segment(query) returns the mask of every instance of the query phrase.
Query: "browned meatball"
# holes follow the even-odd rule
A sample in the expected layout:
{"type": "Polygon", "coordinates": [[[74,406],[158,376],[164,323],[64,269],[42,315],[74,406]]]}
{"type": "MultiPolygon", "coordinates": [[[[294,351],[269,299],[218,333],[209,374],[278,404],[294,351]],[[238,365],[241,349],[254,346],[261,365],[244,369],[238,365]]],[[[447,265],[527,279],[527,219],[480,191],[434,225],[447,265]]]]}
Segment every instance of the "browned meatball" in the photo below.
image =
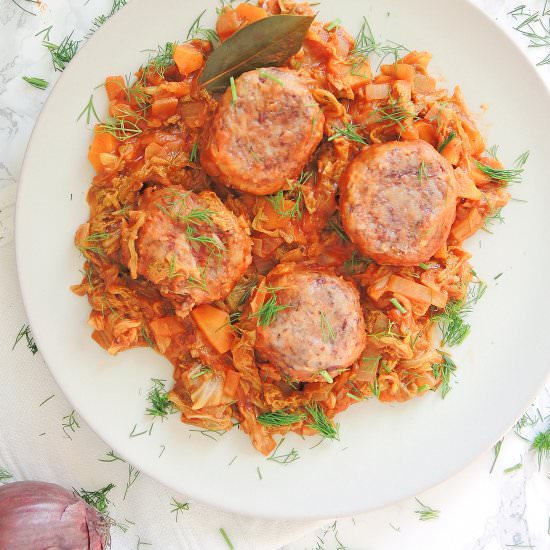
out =
{"type": "Polygon", "coordinates": [[[163,295],[173,298],[179,304],[178,313],[183,316],[196,304],[209,302],[224,298],[242,276],[251,262],[251,241],[246,223],[237,217],[225,207],[214,192],[203,192],[198,194],[175,187],[155,189],[147,188],[140,202],[140,211],[132,213],[141,216],[141,223],[135,244],[137,255],[137,272],[157,286],[163,295]]]}
{"type": "Polygon", "coordinates": [[[365,345],[366,337],[364,318],[361,310],[359,293],[353,284],[322,268],[310,268],[297,266],[293,264],[281,264],[267,276],[267,291],[264,305],[275,296],[277,305],[286,307],[277,313],[271,323],[262,325],[262,317],[258,318],[256,350],[261,359],[272,363],[293,379],[304,381],[313,380],[322,380],[320,373],[325,371],[334,376],[340,370],[350,366],[358,359],[365,345]]]}
{"type": "Polygon", "coordinates": [[[292,70],[278,68],[266,68],[244,73],[235,81],[236,99],[229,87],[220,102],[201,153],[201,163],[206,172],[228,186],[257,195],[271,194],[281,189],[287,181],[296,179],[322,139],[324,122],[324,115],[306,86],[292,70]]]}
{"type": "Polygon", "coordinates": [[[456,214],[457,187],[452,166],[428,142],[420,141],[392,142],[367,147],[352,161],[341,179],[341,194],[340,207],[344,229],[350,238],[365,254],[381,264],[408,266],[427,261],[446,241],[456,214]]]}

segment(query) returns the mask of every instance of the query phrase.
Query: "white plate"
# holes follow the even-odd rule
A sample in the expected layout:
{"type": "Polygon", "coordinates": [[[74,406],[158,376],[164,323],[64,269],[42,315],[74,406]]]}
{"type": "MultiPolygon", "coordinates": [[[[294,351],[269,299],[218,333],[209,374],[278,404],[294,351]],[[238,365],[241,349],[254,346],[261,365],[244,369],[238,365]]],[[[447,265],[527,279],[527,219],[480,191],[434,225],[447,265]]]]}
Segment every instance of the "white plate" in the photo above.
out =
{"type": "Polygon", "coordinates": [[[153,376],[171,380],[171,365],[149,350],[133,350],[112,358],[90,339],[88,302],[71,294],[68,286],[79,281],[82,261],[73,245],[74,230],[89,216],[85,196],[93,174],[85,155],[92,134],[76,119],[94,88],[108,75],[129,73],[144,61],[144,50],[170,40],[182,40],[199,11],[209,6],[208,24],[214,21],[215,0],[200,3],[178,0],[134,0],[86,43],[60,79],[42,112],[29,145],[19,187],[17,207],[17,260],[23,297],[36,340],[56,380],[83,418],[110,446],[151,477],[194,498],[238,513],[273,518],[310,518],[339,516],[368,511],[420,492],[457,472],[493,443],[513,424],[543,383],[549,368],[549,354],[542,351],[548,340],[549,289],[550,188],[548,181],[550,96],[534,68],[498,27],[469,2],[432,0],[390,0],[369,3],[362,0],[325,0],[319,8],[321,20],[340,18],[349,31],[356,32],[361,16],[366,14],[377,34],[435,55],[432,70],[451,85],[459,82],[472,109],[487,103],[488,143],[500,143],[503,160],[510,162],[527,148],[531,151],[525,182],[512,192],[527,203],[512,202],[505,210],[506,224],[496,227],[494,236],[482,233],[469,242],[475,268],[489,283],[488,291],[472,316],[473,332],[454,357],[460,366],[456,386],[444,401],[435,393],[402,405],[383,405],[372,400],[356,406],[340,415],[341,441],[311,448],[318,440],[287,437],[285,448],[297,447],[302,458],[288,467],[264,460],[252,447],[247,436],[234,429],[216,443],[173,418],[156,424],[151,436],[128,437],[133,427],[147,429],[145,393],[153,376]]]}

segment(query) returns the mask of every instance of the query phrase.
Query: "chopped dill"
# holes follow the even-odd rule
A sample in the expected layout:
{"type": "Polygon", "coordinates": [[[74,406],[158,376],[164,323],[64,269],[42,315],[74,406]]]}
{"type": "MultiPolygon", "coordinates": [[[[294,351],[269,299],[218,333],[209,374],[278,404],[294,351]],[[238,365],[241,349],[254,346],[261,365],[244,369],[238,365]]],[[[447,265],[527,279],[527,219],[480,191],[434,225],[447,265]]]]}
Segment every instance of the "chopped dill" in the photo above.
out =
{"type": "Polygon", "coordinates": [[[439,518],[440,511],[432,508],[422,503],[419,499],[415,497],[415,499],[420,505],[422,507],[414,512],[419,515],[419,521],[427,521],[437,519],[439,518]]]}
{"type": "Polygon", "coordinates": [[[202,223],[209,225],[213,225],[213,220],[212,216],[216,214],[214,210],[207,208],[203,209],[193,208],[188,214],[182,215],[181,214],[177,216],[179,220],[187,224],[199,225],[202,223]]]}
{"type": "Polygon", "coordinates": [[[95,28],[90,29],[90,35],[94,32],[99,28],[113,15],[118,12],[121,8],[125,6],[128,0],[113,0],[113,3],[109,12],[109,13],[96,16],[92,21],[92,23],[95,28]]]}
{"type": "Polygon", "coordinates": [[[535,437],[531,445],[531,449],[536,452],[537,456],[539,471],[540,469],[543,458],[550,458],[550,427],[543,431],[538,433],[535,437]]]}
{"type": "Polygon", "coordinates": [[[210,42],[214,46],[220,44],[220,40],[218,35],[216,31],[212,29],[202,27],[201,20],[207,10],[205,8],[194,21],[191,26],[187,34],[187,40],[199,38],[210,42]]]}
{"type": "Polygon", "coordinates": [[[337,138],[342,137],[346,139],[363,145],[367,145],[369,143],[356,131],[363,126],[353,124],[348,122],[344,122],[344,127],[340,127],[334,126],[332,128],[334,132],[328,139],[329,142],[334,140],[337,138]]]}
{"type": "Polygon", "coordinates": [[[425,162],[426,161],[422,160],[419,166],[418,171],[418,179],[420,184],[422,184],[425,179],[426,181],[429,177],[426,168],[425,162]]]}
{"type": "Polygon", "coordinates": [[[331,231],[335,232],[340,238],[344,242],[349,242],[350,240],[343,228],[340,219],[338,215],[334,215],[329,221],[326,227],[331,231]]]}
{"type": "Polygon", "coordinates": [[[147,395],[147,399],[151,405],[146,410],[146,414],[153,417],[158,417],[164,420],[169,415],[178,412],[173,402],[168,398],[168,393],[165,389],[165,380],[155,379],[154,378],[150,380],[154,383],[147,395]]]}
{"type": "Polygon", "coordinates": [[[11,473],[6,469],[2,467],[0,467],[0,484],[4,484],[8,482],[8,480],[12,479],[13,477],[11,473]]]}
{"type": "Polygon", "coordinates": [[[283,87],[284,87],[284,83],[279,79],[273,75],[263,70],[259,70],[258,74],[261,78],[265,78],[270,80],[274,82],[283,87]]]}
{"type": "Polygon", "coordinates": [[[524,167],[528,160],[529,156],[529,151],[526,151],[517,158],[514,163],[515,168],[511,169],[498,169],[487,165],[479,161],[476,161],[477,168],[484,174],[493,180],[499,182],[504,186],[511,184],[521,183],[523,178],[524,167]]]}
{"type": "Polygon", "coordinates": [[[260,468],[259,466],[256,468],[259,479],[259,480],[263,480],[263,479],[260,468]]]}
{"type": "Polygon", "coordinates": [[[441,394],[443,400],[451,389],[450,381],[452,376],[455,376],[457,366],[448,354],[441,352],[443,360],[443,363],[433,364],[432,367],[433,375],[437,380],[441,380],[441,394]]]}
{"type": "Polygon", "coordinates": [[[439,323],[438,324],[443,336],[442,343],[444,345],[454,346],[462,343],[470,332],[471,326],[465,322],[465,317],[472,312],[474,305],[480,300],[487,288],[486,284],[481,281],[477,281],[471,285],[466,296],[460,300],[452,300],[448,302],[443,312],[436,314],[431,319],[439,323]]]}
{"type": "Polygon", "coordinates": [[[200,365],[198,369],[191,376],[190,374],[190,379],[193,380],[211,372],[212,372],[212,368],[208,366],[204,365],[200,365]]]}
{"type": "Polygon", "coordinates": [[[312,419],[312,423],[307,425],[308,427],[317,431],[324,439],[339,440],[339,424],[335,424],[327,417],[325,412],[321,406],[317,403],[313,403],[305,407],[306,410],[310,415],[312,419]]]}
{"type": "Polygon", "coordinates": [[[284,409],[277,411],[269,411],[262,413],[257,417],[257,421],[264,426],[276,427],[287,426],[303,421],[306,417],[306,413],[293,413],[288,411],[288,409],[284,409]]]}
{"type": "Polygon", "coordinates": [[[75,415],[75,411],[73,410],[67,415],[63,417],[62,422],[62,428],[67,438],[73,440],[69,432],[70,430],[73,434],[80,426],[80,425],[75,415]]]}
{"type": "Polygon", "coordinates": [[[107,458],[99,459],[98,460],[98,461],[103,462],[108,462],[106,463],[118,461],[125,462],[125,460],[115,454],[113,450],[111,450],[105,454],[107,458]]]}
{"type": "Polygon", "coordinates": [[[204,292],[208,292],[208,284],[206,278],[206,271],[204,268],[201,272],[201,276],[200,279],[192,275],[188,276],[187,282],[189,286],[197,288],[204,291],[204,292]]]}
{"type": "Polygon", "coordinates": [[[438,153],[442,153],[452,140],[453,141],[457,136],[457,134],[453,131],[451,131],[441,144],[438,149],[438,153]]]}
{"type": "Polygon", "coordinates": [[[328,32],[329,32],[335,29],[341,25],[341,20],[338,18],[328,24],[325,28],[328,32]]]}
{"type": "Polygon", "coordinates": [[[304,200],[303,191],[303,187],[313,176],[313,172],[305,172],[303,170],[298,180],[294,182],[290,180],[286,180],[289,187],[288,191],[282,190],[278,191],[275,195],[269,196],[268,199],[278,215],[284,218],[288,217],[292,219],[296,218],[301,219],[303,214],[302,209],[304,200]],[[292,200],[293,204],[291,208],[287,210],[285,207],[285,200],[292,200]]]}
{"type": "Polygon", "coordinates": [[[42,40],[42,44],[50,53],[53,65],[55,71],[63,71],[76,53],[79,47],[80,41],[73,40],[73,31],[58,44],[54,43],[50,41],[50,33],[53,26],[51,24],[50,26],[36,34],[35,36],[43,35],[42,40]]]}
{"type": "Polygon", "coordinates": [[[490,469],[490,473],[492,473],[494,469],[496,463],[499,456],[504,438],[503,438],[497,442],[494,446],[493,450],[494,454],[494,458],[490,469]]]}
{"type": "MultiPolygon", "coordinates": [[[[537,11],[530,13],[529,11],[525,12],[526,5],[524,4],[517,7],[508,13],[515,20],[520,22],[514,29],[529,39],[528,48],[542,48],[546,49],[550,47],[550,27],[545,18],[550,15],[550,7],[547,0],[546,0],[542,11],[537,11]]],[[[550,64],[550,52],[536,64],[539,66],[550,64]]]]}
{"type": "Polygon", "coordinates": [[[81,488],[80,491],[73,489],[73,493],[84,500],[89,505],[102,514],[107,514],[110,502],[107,496],[110,491],[116,487],[113,483],[110,483],[101,489],[94,491],[88,491],[81,488]]]}
{"type": "Polygon", "coordinates": [[[40,407],[44,405],[53,398],[55,397],[55,394],[52,394],[39,404],[39,408],[40,407]]]}
{"type": "Polygon", "coordinates": [[[391,298],[393,299],[390,299],[390,303],[403,314],[406,314],[407,312],[406,308],[395,298],[391,298]]]}
{"type": "Polygon", "coordinates": [[[378,121],[382,122],[386,121],[398,125],[402,131],[406,129],[403,123],[405,120],[418,118],[403,106],[397,103],[387,105],[386,107],[381,107],[375,110],[379,116],[378,121]]]}
{"type": "Polygon", "coordinates": [[[330,384],[334,383],[334,380],[327,370],[323,370],[319,371],[319,375],[320,375],[324,378],[326,382],[330,384]]]}
{"type": "Polygon", "coordinates": [[[336,341],[336,335],[335,331],[327,317],[326,313],[322,311],[320,314],[320,322],[323,342],[328,343],[336,341]]]}
{"type": "Polygon", "coordinates": [[[150,337],[146,328],[145,325],[142,325],[141,330],[141,335],[146,343],[152,348],[154,349],[154,344],[150,337]]]}
{"type": "Polygon", "coordinates": [[[141,472],[132,466],[128,464],[128,477],[123,497],[124,501],[126,497],[129,489],[134,484],[141,472]]]}
{"type": "Polygon", "coordinates": [[[147,75],[152,72],[163,78],[166,70],[166,69],[174,64],[173,55],[176,44],[175,42],[166,42],[163,46],[159,45],[156,50],[147,50],[151,53],[143,72],[142,79],[146,82],[147,75]]]}
{"type": "Polygon", "coordinates": [[[229,550],[235,550],[235,548],[232,543],[226,532],[222,526],[220,529],[219,527],[219,531],[223,538],[229,550]]]}
{"type": "Polygon", "coordinates": [[[270,461],[285,465],[291,464],[300,458],[299,453],[296,449],[292,448],[288,453],[282,453],[278,454],[279,449],[285,440],[283,437],[279,442],[271,455],[266,460],[270,461]]]}
{"type": "Polygon", "coordinates": [[[189,503],[184,503],[177,501],[173,496],[171,499],[170,505],[172,506],[171,513],[175,513],[176,515],[176,523],[178,520],[179,514],[184,511],[190,510],[189,509],[189,503]]]}
{"type": "Polygon", "coordinates": [[[186,234],[188,239],[192,245],[195,244],[199,246],[203,246],[208,249],[210,253],[220,258],[222,252],[225,248],[222,242],[210,236],[205,235],[197,234],[195,229],[188,223],[186,229],[186,234]]]}
{"type": "Polygon", "coordinates": [[[33,77],[23,76],[22,79],[29,84],[35,88],[42,90],[44,90],[48,87],[49,83],[45,80],[37,77],[33,77]]]}
{"type": "Polygon", "coordinates": [[[38,352],[38,348],[31,333],[30,327],[28,324],[22,326],[17,335],[14,343],[12,347],[12,351],[13,351],[21,339],[25,338],[27,347],[31,352],[33,356],[38,352]]]}
{"type": "Polygon", "coordinates": [[[274,320],[279,312],[292,307],[291,305],[281,304],[277,304],[277,296],[276,292],[281,289],[270,287],[266,287],[266,291],[271,293],[270,298],[266,301],[264,303],[258,311],[250,315],[251,318],[257,318],[259,326],[269,326],[274,320]]]}
{"type": "Polygon", "coordinates": [[[508,474],[519,470],[523,468],[523,464],[521,462],[509,467],[504,469],[503,472],[504,473],[508,474]]]}
{"type": "Polygon", "coordinates": [[[380,398],[380,392],[381,392],[377,377],[375,377],[372,383],[369,383],[369,388],[374,396],[378,399],[380,398]]]}
{"type": "Polygon", "coordinates": [[[502,213],[502,208],[498,208],[490,213],[485,219],[483,224],[483,228],[486,232],[491,233],[490,227],[494,224],[498,222],[500,224],[504,224],[505,220],[501,213],[502,213]]]}
{"type": "Polygon", "coordinates": [[[232,75],[230,78],[230,86],[232,98],[232,103],[234,106],[237,102],[238,98],[236,86],[234,77],[232,75]]]}
{"type": "MultiPolygon", "coordinates": [[[[18,0],[12,0],[13,3],[20,9],[24,12],[30,15],[36,16],[37,14],[25,8],[16,1],[18,0]]],[[[23,0],[25,1],[34,4],[38,4],[38,0],[23,0]]]]}
{"type": "Polygon", "coordinates": [[[136,433],[137,424],[135,424],[132,430],[129,435],[129,438],[137,437],[145,434],[148,433],[148,430],[145,430],[141,432],[136,433]]]}
{"type": "Polygon", "coordinates": [[[198,142],[196,139],[192,147],[191,151],[189,155],[189,162],[192,163],[196,163],[196,162],[198,158],[198,142]]]}
{"type": "Polygon", "coordinates": [[[343,267],[344,272],[348,275],[356,275],[364,272],[367,266],[372,263],[372,260],[361,255],[354,249],[349,259],[344,262],[343,267]]]}
{"type": "Polygon", "coordinates": [[[201,435],[210,439],[217,442],[218,441],[217,437],[221,437],[226,434],[226,430],[203,429],[191,429],[188,431],[193,432],[197,432],[201,434],[201,435]]]}

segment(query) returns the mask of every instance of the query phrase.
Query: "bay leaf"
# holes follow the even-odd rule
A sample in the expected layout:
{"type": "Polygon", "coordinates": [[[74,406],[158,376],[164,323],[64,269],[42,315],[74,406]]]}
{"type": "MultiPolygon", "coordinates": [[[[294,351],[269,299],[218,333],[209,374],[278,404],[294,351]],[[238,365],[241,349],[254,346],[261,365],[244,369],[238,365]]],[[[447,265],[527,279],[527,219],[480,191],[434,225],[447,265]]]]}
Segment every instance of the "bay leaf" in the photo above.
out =
{"type": "Polygon", "coordinates": [[[300,49],[306,34],[315,16],[283,15],[276,15],[262,19],[250,24],[238,31],[212,52],[199,79],[199,84],[212,93],[223,92],[229,85],[231,76],[235,78],[245,72],[259,68],[273,66],[280,66],[300,49]]]}

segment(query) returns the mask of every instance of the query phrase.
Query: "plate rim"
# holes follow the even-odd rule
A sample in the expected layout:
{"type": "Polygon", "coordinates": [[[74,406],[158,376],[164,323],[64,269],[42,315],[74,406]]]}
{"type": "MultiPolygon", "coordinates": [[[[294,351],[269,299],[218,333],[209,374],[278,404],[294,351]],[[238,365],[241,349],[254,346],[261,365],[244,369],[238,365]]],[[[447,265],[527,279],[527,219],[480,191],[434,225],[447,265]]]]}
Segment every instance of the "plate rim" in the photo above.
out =
{"type": "MultiPolygon", "coordinates": [[[[27,159],[34,144],[38,128],[54,94],[58,83],[64,79],[68,71],[71,71],[82,52],[100,39],[109,27],[112,21],[123,17],[130,6],[147,2],[147,0],[133,0],[116,13],[81,46],[72,61],[53,86],[36,119],[24,153],[17,185],[17,194],[15,208],[15,252],[18,283],[26,316],[32,330],[33,324],[32,306],[29,302],[27,293],[22,283],[23,259],[23,251],[20,241],[22,232],[23,188],[32,186],[30,181],[26,184],[27,159]]],[[[299,515],[289,515],[282,510],[278,513],[267,513],[260,510],[251,511],[217,501],[192,491],[184,493],[188,497],[218,509],[244,516],[278,521],[293,520],[320,520],[344,517],[375,511],[408,499],[420,493],[416,492],[408,493],[397,500],[388,500],[366,510],[360,503],[349,505],[339,513],[328,513],[324,515],[303,513],[299,515]]],[[[117,450],[117,453],[130,463],[124,450],[120,450],[118,443],[111,440],[111,436],[100,433],[99,427],[95,427],[93,420],[82,414],[68,389],[50,366],[47,347],[43,347],[40,334],[32,332],[42,357],[50,373],[68,401],[98,438],[117,450]]],[[[468,4],[491,26],[521,55],[524,64],[528,65],[530,73],[542,86],[546,93],[548,103],[550,107],[550,83],[547,83],[529,57],[525,49],[519,46],[501,25],[472,0],[460,0],[464,4],[468,4]]],[[[437,487],[456,476],[467,468],[510,430],[514,423],[513,421],[490,445],[478,450],[462,467],[452,473],[433,477],[431,482],[421,490],[425,491],[437,487]]],[[[155,470],[146,465],[140,468],[145,474],[168,489],[181,490],[172,486],[157,475],[155,470]]],[[[526,410],[550,380],[550,369],[531,397],[525,404],[521,411],[526,410]]]]}

